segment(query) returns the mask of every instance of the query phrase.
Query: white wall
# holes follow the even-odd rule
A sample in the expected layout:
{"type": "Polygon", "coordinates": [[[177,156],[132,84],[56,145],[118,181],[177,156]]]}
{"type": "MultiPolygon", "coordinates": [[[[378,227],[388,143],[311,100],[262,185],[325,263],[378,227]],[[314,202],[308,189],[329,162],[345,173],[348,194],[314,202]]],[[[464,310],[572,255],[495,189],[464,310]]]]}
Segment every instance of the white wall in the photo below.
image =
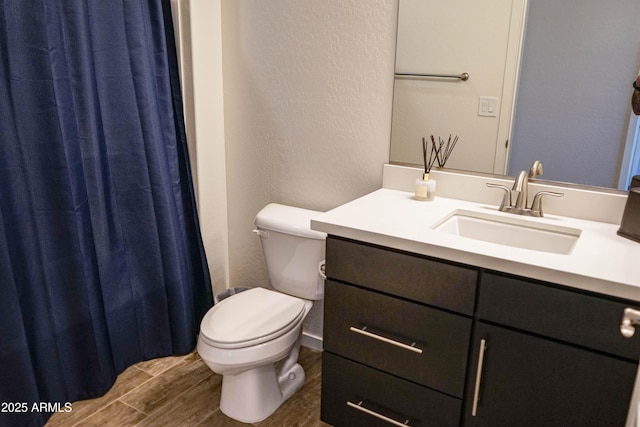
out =
{"type": "Polygon", "coordinates": [[[222,0],[222,9],[225,125],[229,231],[230,278],[231,286],[267,284],[258,238],[252,232],[254,215],[268,202],[277,202],[318,210],[327,210],[381,187],[382,166],[388,159],[397,5],[394,0],[331,0],[327,1],[273,0],[266,2],[251,0],[222,0]]]}
{"type": "Polygon", "coordinates": [[[172,0],[171,4],[178,49],[184,104],[184,110],[186,129],[203,241],[207,256],[214,294],[222,291],[228,287],[229,273],[226,171],[225,150],[222,75],[222,56],[221,9],[219,0],[172,0]]]}

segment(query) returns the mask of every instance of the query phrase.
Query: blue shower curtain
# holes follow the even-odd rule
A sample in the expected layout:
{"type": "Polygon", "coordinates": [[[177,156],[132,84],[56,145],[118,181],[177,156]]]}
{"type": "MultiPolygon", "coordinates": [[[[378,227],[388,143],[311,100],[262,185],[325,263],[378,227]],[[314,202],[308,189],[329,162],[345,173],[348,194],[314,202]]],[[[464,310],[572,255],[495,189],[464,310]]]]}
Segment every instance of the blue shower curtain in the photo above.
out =
{"type": "Polygon", "coordinates": [[[190,352],[194,347],[201,318],[212,302],[209,275],[199,230],[187,154],[169,0],[0,0],[0,406],[0,426],[43,425],[56,407],[65,410],[65,403],[105,393],[122,370],[141,360],[190,352]]]}

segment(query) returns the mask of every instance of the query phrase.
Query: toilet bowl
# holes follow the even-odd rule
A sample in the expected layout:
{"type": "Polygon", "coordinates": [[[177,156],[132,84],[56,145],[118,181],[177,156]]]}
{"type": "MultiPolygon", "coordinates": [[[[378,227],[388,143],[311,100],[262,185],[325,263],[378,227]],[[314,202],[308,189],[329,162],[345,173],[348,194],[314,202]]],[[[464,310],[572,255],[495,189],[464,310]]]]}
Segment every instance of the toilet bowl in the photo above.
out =
{"type": "Polygon", "coordinates": [[[311,309],[313,301],[323,297],[324,280],[317,269],[324,258],[324,241],[326,235],[310,229],[309,220],[320,212],[280,205],[269,204],[256,215],[256,232],[260,237],[271,285],[275,290],[257,287],[236,294],[222,300],[207,312],[202,321],[197,346],[197,350],[203,360],[214,372],[223,375],[220,405],[221,411],[230,417],[242,422],[251,423],[262,421],[270,415],[303,384],[305,377],[303,369],[297,362],[302,334],[303,320],[311,309]]]}

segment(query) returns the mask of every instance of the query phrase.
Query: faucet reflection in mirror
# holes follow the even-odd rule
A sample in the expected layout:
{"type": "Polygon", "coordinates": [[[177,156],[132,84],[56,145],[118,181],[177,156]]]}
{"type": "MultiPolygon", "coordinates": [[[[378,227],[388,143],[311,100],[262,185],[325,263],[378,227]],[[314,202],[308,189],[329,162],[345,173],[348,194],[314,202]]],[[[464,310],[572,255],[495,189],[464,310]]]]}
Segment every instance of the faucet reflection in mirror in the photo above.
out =
{"type": "Polygon", "coordinates": [[[541,191],[535,194],[531,206],[527,209],[529,178],[534,179],[535,177],[543,174],[542,163],[537,160],[533,162],[528,174],[526,171],[520,171],[515,180],[512,189],[502,185],[490,183],[485,184],[489,187],[503,189],[505,193],[501,204],[499,208],[500,211],[520,215],[539,217],[543,217],[542,204],[542,196],[563,197],[563,193],[547,191],[541,191]],[[515,195],[515,202],[512,201],[515,195]]]}

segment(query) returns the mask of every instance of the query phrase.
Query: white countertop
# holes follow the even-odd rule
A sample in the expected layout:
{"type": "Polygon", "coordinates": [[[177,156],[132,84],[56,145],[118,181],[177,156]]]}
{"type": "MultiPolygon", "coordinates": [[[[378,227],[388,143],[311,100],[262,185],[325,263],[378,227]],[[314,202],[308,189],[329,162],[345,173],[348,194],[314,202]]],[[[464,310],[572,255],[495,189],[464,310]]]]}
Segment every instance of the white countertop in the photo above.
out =
{"type": "Polygon", "coordinates": [[[628,299],[640,301],[640,244],[616,235],[619,225],[546,214],[544,218],[527,218],[528,220],[581,229],[582,233],[570,255],[555,254],[488,243],[435,231],[431,227],[456,209],[487,212],[497,215],[513,215],[499,212],[496,206],[442,197],[438,197],[432,202],[414,201],[412,193],[388,189],[381,189],[313,218],[311,222],[312,229],[343,237],[489,269],[495,270],[628,299]]]}

